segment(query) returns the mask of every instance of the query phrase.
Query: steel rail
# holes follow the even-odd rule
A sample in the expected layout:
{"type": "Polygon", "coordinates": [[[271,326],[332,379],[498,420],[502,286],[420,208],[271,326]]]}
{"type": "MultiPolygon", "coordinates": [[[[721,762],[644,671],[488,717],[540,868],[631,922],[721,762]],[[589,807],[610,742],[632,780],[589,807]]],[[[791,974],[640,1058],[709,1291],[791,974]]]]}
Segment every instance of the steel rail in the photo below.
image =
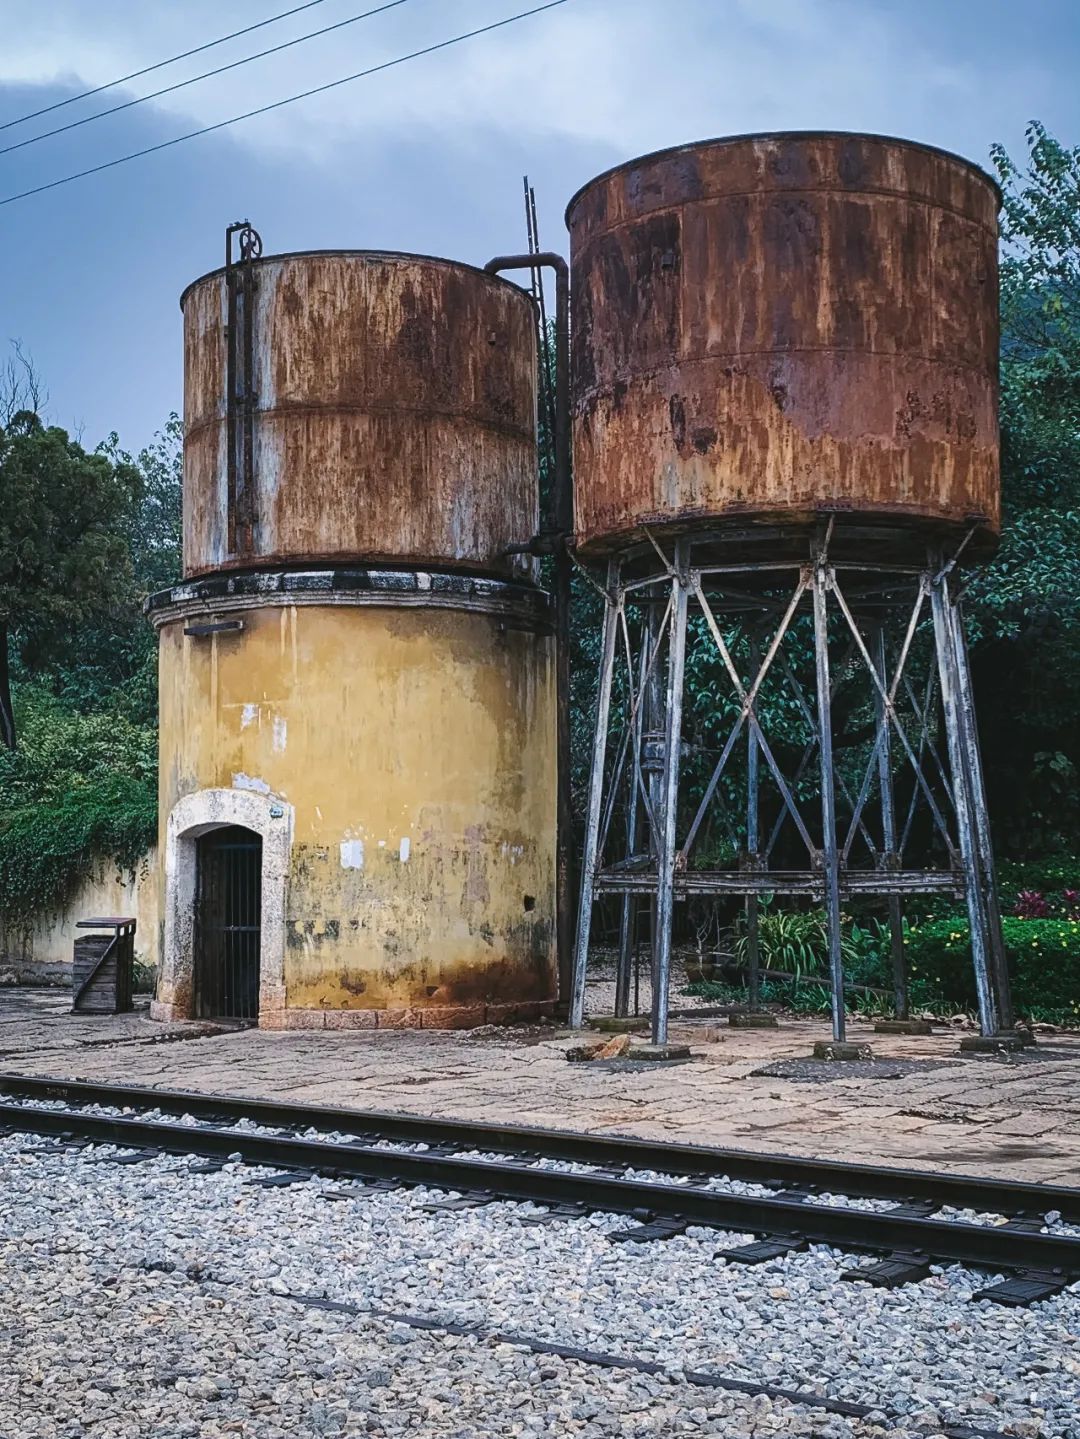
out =
{"type": "Polygon", "coordinates": [[[531,1167],[528,1161],[486,1161],[435,1152],[378,1148],[363,1140],[341,1143],[123,1117],[0,1103],[0,1128],[26,1133],[70,1137],[127,1148],[223,1159],[237,1154],[244,1163],[344,1178],[387,1180],[405,1186],[423,1186],[508,1200],[674,1220],[730,1231],[798,1238],[855,1252],[899,1253],[998,1271],[1023,1270],[1080,1279],[1080,1240],[1001,1226],[982,1226],[913,1216],[901,1209],[880,1212],[812,1204],[783,1195],[756,1197],[677,1184],[635,1180],[598,1173],[575,1173],[531,1167]]]}
{"type": "Polygon", "coordinates": [[[917,1198],[955,1207],[1009,1216],[1059,1211],[1066,1221],[1080,1223],[1080,1188],[1067,1187],[773,1153],[652,1141],[629,1137],[458,1120],[174,1090],[88,1082],[66,1078],[0,1074],[0,1096],[119,1108],[152,1108],[164,1113],[215,1121],[247,1120],[269,1128],[302,1128],[405,1143],[421,1143],[590,1164],[607,1168],[621,1166],[682,1176],[719,1177],[904,1202],[917,1198]]]}

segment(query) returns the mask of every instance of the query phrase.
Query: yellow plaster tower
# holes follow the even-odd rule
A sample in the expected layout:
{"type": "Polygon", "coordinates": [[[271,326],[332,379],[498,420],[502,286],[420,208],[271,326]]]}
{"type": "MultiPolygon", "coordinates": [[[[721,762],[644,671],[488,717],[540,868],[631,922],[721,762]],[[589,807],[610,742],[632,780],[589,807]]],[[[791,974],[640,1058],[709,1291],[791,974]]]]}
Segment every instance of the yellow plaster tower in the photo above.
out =
{"type": "Polygon", "coordinates": [[[160,636],[160,815],[165,921],[156,1016],[255,1019],[264,1027],[462,1027],[549,1012],[554,1000],[556,775],[554,661],[548,602],[520,549],[538,530],[535,430],[536,355],[531,299],[516,286],[461,264],[412,256],[342,251],[260,258],[257,235],[239,230],[240,257],[185,290],[184,581],[147,604],[160,636]]]}

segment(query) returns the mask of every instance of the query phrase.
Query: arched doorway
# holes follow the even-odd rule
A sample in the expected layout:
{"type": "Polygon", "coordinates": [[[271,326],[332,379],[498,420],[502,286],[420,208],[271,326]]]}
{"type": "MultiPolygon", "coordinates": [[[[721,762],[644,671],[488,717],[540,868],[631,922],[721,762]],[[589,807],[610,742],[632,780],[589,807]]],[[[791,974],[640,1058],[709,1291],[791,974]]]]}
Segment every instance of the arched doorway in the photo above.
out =
{"type": "Polygon", "coordinates": [[[194,976],[199,906],[197,899],[200,841],[228,827],[239,827],[261,840],[261,889],[259,903],[259,1022],[274,1027],[285,1006],[284,971],[287,897],[294,824],[293,808],[284,798],[245,789],[200,789],[177,800],[165,824],[164,913],[161,965],[157,996],[151,1006],[151,1018],[166,1021],[190,1019],[197,1015],[194,976]]]}
{"type": "Polygon", "coordinates": [[[193,1013],[196,1018],[253,1021],[258,1018],[259,1004],[261,939],[262,839],[258,833],[238,825],[227,825],[209,830],[197,839],[193,982],[193,1013]]]}

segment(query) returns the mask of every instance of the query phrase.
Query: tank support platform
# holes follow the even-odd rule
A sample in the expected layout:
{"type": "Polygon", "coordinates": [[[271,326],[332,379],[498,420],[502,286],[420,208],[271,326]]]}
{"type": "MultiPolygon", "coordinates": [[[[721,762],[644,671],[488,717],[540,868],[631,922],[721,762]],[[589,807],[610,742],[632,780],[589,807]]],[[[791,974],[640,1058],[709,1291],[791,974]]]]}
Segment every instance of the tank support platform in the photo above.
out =
{"type": "Polygon", "coordinates": [[[967,903],[982,1036],[1011,1032],[1012,1016],[953,542],[951,559],[938,539],[902,559],[834,518],[814,529],[802,553],[759,557],[737,532],[648,541],[609,559],[603,590],[605,607],[570,1018],[581,1024],[593,904],[608,895],[621,901],[615,1014],[626,1015],[640,931],[647,937],[652,973],[651,1042],[667,1042],[674,905],[726,899],[743,903],[735,924],[749,973],[749,1007],[757,1009],[761,995],[760,925],[775,896],[802,897],[823,911],[834,1043],[845,1042],[843,903],[874,898],[883,904],[893,960],[895,1016],[910,1019],[903,937],[904,897],[935,894],[967,903]]]}

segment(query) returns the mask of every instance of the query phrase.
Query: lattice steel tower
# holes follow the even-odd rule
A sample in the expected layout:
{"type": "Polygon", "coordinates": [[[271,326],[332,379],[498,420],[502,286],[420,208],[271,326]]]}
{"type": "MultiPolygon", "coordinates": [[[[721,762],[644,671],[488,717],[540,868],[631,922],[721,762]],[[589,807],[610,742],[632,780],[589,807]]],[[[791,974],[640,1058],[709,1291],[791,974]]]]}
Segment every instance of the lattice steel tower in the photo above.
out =
{"type": "Polygon", "coordinates": [[[962,899],[968,908],[982,1033],[997,1036],[1013,1024],[960,601],[968,568],[993,551],[1000,527],[997,408],[997,186],[969,162],[927,146],[863,135],[796,133],[713,140],[635,160],[593,180],[571,202],[576,547],[605,597],[571,1018],[580,1024],[594,903],[604,895],[622,900],[616,1012],[627,1013],[635,931],[647,924],[651,942],[653,1041],[665,1041],[674,907],[704,896],[741,896],[752,1001],[757,1000],[759,905],[769,896],[807,896],[826,911],[834,1038],[844,1039],[842,907],[846,899],[879,895],[888,899],[898,1016],[908,1012],[900,905],[917,891],[962,899]]]}

